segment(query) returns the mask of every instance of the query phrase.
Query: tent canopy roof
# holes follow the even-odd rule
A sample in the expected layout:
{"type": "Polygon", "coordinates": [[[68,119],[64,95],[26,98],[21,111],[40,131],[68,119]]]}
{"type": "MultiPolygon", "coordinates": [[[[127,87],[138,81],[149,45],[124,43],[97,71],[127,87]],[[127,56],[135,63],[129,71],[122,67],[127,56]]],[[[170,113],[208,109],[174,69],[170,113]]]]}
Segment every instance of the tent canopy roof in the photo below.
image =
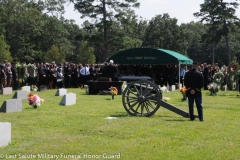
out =
{"type": "Polygon", "coordinates": [[[121,51],[110,57],[109,57],[107,61],[113,60],[115,64],[141,64],[154,65],[173,64],[192,64],[193,62],[193,60],[177,52],[176,52],[169,50],[163,49],[143,48],[134,48],[122,51],[121,51]]]}

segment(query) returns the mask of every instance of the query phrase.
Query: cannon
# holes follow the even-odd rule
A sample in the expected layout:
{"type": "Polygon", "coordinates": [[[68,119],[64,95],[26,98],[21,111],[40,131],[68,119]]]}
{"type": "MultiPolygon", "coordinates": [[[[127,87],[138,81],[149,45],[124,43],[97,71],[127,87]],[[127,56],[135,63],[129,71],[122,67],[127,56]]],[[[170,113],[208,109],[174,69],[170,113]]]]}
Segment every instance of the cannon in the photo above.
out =
{"type": "Polygon", "coordinates": [[[129,115],[136,116],[142,116],[149,117],[153,115],[160,107],[161,106],[169,110],[186,118],[190,117],[189,116],[189,113],[178,108],[162,100],[162,93],[158,86],[153,81],[150,77],[136,76],[123,76],[118,78],[121,81],[125,81],[127,82],[127,86],[123,92],[122,95],[122,101],[124,109],[126,110],[129,115]]]}

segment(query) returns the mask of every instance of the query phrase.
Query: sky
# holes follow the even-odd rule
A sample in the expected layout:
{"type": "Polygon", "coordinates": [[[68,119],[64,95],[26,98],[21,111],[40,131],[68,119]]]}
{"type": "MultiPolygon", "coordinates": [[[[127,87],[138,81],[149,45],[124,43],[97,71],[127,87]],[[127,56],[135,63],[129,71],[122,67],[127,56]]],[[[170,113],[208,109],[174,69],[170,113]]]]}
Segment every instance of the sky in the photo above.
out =
{"type": "MultiPolygon", "coordinates": [[[[169,14],[170,18],[174,18],[178,19],[178,24],[184,23],[188,23],[192,21],[196,22],[200,20],[193,16],[193,13],[201,11],[200,10],[200,4],[204,3],[204,0],[138,0],[139,3],[140,1],[140,6],[138,9],[134,9],[136,14],[140,17],[140,15],[143,19],[150,20],[156,16],[157,15],[167,13],[169,14]]],[[[80,26],[84,21],[88,20],[87,18],[83,19],[80,18],[81,14],[76,11],[74,11],[74,7],[73,4],[66,4],[65,7],[65,12],[64,17],[67,19],[71,19],[75,20],[75,23],[80,26]]],[[[240,9],[239,7],[236,11],[236,15],[240,18],[240,9]]],[[[223,0],[226,2],[232,1],[234,0],[223,0]]]]}

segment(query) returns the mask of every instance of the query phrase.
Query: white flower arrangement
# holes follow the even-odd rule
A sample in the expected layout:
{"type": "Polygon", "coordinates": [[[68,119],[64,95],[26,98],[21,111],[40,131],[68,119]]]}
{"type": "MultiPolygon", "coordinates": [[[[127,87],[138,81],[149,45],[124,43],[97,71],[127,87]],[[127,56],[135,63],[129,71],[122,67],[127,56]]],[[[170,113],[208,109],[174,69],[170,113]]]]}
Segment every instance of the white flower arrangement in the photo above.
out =
{"type": "Polygon", "coordinates": [[[122,85],[122,93],[124,91],[127,86],[127,82],[125,80],[122,85]]]}
{"type": "Polygon", "coordinates": [[[29,63],[27,66],[27,73],[28,77],[31,76],[29,77],[34,77],[35,75],[36,66],[33,64],[29,63]]]}
{"type": "Polygon", "coordinates": [[[219,90],[218,85],[217,84],[213,82],[214,83],[210,83],[208,86],[208,90],[210,91],[210,95],[217,95],[217,94],[219,90]]]}
{"type": "Polygon", "coordinates": [[[169,92],[168,88],[165,86],[161,87],[160,85],[159,87],[162,92],[169,92]]]}

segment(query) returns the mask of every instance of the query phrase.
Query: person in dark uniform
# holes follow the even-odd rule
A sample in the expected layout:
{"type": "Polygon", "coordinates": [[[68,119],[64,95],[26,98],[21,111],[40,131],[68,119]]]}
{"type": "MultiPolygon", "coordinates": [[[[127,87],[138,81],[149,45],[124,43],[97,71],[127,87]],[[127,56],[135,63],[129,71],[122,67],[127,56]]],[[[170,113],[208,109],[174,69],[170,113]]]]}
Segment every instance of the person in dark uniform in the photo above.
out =
{"type": "Polygon", "coordinates": [[[113,62],[114,64],[113,60],[110,60],[110,61],[109,65],[106,65],[103,70],[103,73],[104,77],[108,77],[112,79],[113,82],[115,79],[115,74],[117,74],[117,69],[114,65],[113,62]]]}
{"type": "Polygon", "coordinates": [[[43,66],[43,63],[40,63],[38,69],[39,80],[38,87],[42,85],[45,85],[46,74],[43,66]]]}
{"type": "Polygon", "coordinates": [[[18,78],[16,67],[16,63],[14,62],[13,62],[11,67],[12,77],[12,88],[13,90],[17,90],[18,89],[17,85],[18,86],[17,78],[18,78]]]}
{"type": "Polygon", "coordinates": [[[197,109],[199,118],[200,121],[204,121],[203,116],[202,101],[202,97],[201,88],[202,88],[204,83],[204,79],[202,73],[198,71],[199,65],[197,62],[194,62],[191,70],[185,73],[184,84],[187,89],[188,104],[189,108],[190,120],[194,120],[195,119],[194,112],[194,100],[196,105],[197,109]]]}
{"type": "Polygon", "coordinates": [[[204,63],[203,75],[204,77],[204,90],[208,90],[208,78],[209,80],[208,74],[209,76],[208,71],[208,67],[206,63],[204,63]]]}
{"type": "Polygon", "coordinates": [[[71,78],[71,74],[72,72],[71,67],[69,63],[70,62],[65,62],[64,65],[64,84],[65,88],[69,88],[70,86],[71,78]]]}

